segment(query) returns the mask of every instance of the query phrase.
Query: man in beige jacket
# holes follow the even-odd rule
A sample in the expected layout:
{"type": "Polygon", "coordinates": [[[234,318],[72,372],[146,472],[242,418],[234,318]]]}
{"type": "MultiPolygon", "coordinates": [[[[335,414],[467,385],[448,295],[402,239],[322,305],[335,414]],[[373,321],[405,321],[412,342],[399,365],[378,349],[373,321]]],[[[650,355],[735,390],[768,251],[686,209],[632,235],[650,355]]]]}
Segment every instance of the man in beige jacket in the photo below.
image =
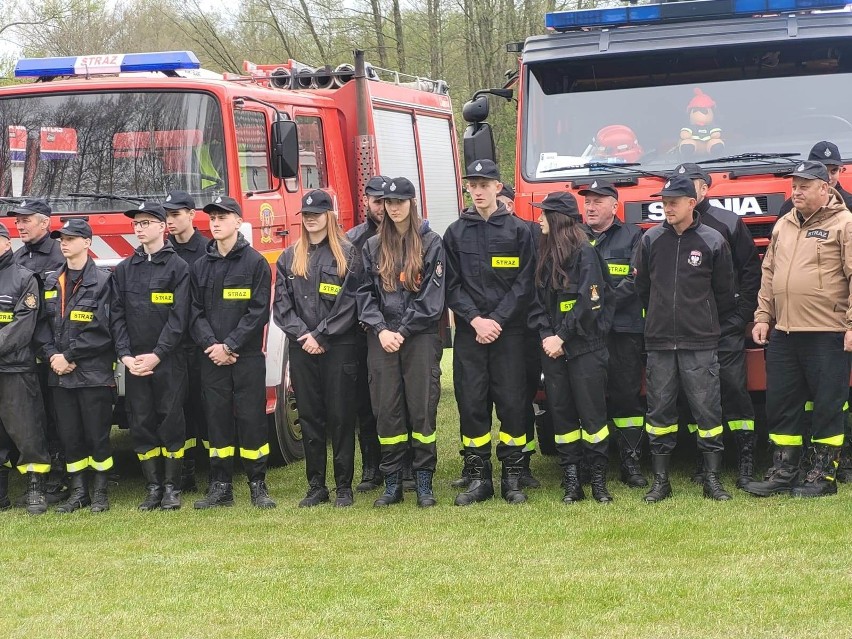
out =
{"type": "Polygon", "coordinates": [[[758,496],[788,493],[805,498],[837,493],[835,475],[844,435],[844,403],[848,400],[852,343],[852,216],[838,192],[829,186],[828,172],[822,163],[806,161],[799,164],[791,175],[793,208],[775,226],[762,266],[762,278],[753,332],[755,343],[768,345],[766,356],[767,383],[766,407],[770,441],[775,445],[773,464],[762,481],[748,483],[743,490],[758,496]],[[814,406],[811,441],[815,449],[813,464],[799,478],[799,462],[804,442],[802,406],[811,398],[814,406]]]}

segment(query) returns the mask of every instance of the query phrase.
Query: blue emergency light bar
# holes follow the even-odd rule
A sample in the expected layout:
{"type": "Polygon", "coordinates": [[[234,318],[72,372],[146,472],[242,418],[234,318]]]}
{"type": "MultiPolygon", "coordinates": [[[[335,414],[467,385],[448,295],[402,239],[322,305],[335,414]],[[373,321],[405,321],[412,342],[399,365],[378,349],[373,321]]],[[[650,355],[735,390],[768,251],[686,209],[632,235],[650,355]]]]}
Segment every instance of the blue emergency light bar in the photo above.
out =
{"type": "Polygon", "coordinates": [[[750,16],[801,11],[843,9],[851,0],[694,0],[683,2],[674,2],[583,10],[555,12],[546,14],[545,19],[546,28],[557,31],[566,31],[597,27],[607,27],[656,23],[714,19],[737,16],[750,16]]]}
{"type": "Polygon", "coordinates": [[[81,76],[135,72],[166,72],[184,69],[200,69],[200,63],[194,53],[189,51],[172,51],[168,52],[94,55],[73,57],[23,58],[18,61],[15,68],[15,77],[28,77],[47,78],[59,76],[81,76]]]}

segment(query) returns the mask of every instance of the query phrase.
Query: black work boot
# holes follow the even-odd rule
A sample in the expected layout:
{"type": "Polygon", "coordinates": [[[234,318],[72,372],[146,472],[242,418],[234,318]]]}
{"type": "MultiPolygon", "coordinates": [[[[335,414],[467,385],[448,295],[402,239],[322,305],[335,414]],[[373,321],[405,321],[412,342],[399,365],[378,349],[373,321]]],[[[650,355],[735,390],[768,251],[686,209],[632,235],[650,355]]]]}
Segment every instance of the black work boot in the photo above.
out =
{"type": "Polygon", "coordinates": [[[463,450],[459,453],[464,457],[463,466],[460,478],[452,481],[449,485],[453,488],[468,488],[471,482],[471,467],[468,460],[469,455],[465,455],[463,450]]]}
{"type": "Polygon", "coordinates": [[[501,485],[501,495],[508,503],[513,504],[523,503],[527,501],[527,497],[521,489],[519,484],[522,468],[521,463],[511,463],[507,461],[502,464],[501,485]]]}
{"type": "Polygon", "coordinates": [[[0,512],[11,508],[11,501],[8,495],[8,487],[10,470],[5,467],[0,467],[0,512]]]}
{"type": "Polygon", "coordinates": [[[704,468],[703,477],[704,475],[703,490],[704,497],[719,501],[726,501],[731,499],[731,496],[723,487],[720,480],[720,476],[722,464],[722,451],[703,452],[704,468]]]}
{"type": "Polygon", "coordinates": [[[562,486],[565,492],[561,502],[567,504],[572,504],[585,499],[585,495],[579,477],[579,470],[576,464],[566,465],[563,471],[562,486]]]}
{"type": "Polygon", "coordinates": [[[644,501],[648,503],[655,503],[671,497],[673,493],[669,479],[670,454],[657,454],[651,453],[652,470],[654,478],[650,489],[644,497],[644,501]]]}
{"type": "Polygon", "coordinates": [[[303,508],[314,507],[329,501],[329,492],[326,486],[322,485],[310,485],[305,497],[299,502],[298,507],[303,508]]]}
{"type": "Polygon", "coordinates": [[[251,502],[254,507],[261,509],[272,509],[277,507],[276,502],[270,498],[265,480],[266,479],[259,479],[255,481],[251,481],[248,483],[250,490],[251,502]]]}
{"type": "Polygon", "coordinates": [[[186,451],[183,461],[182,474],[180,484],[180,488],[181,492],[190,493],[194,493],[198,491],[198,487],[196,479],[196,461],[193,456],[194,448],[186,451]]]}
{"type": "Polygon", "coordinates": [[[519,480],[519,484],[520,488],[540,488],[541,484],[539,480],[533,476],[530,467],[530,460],[532,456],[532,451],[524,452],[521,467],[521,474],[519,480]]]}
{"type": "Polygon", "coordinates": [[[747,484],[753,481],[754,469],[754,447],[756,438],[754,431],[742,430],[738,430],[735,434],[735,438],[737,446],[738,474],[736,482],[736,486],[741,489],[747,484]]]}
{"type": "Polygon", "coordinates": [[[473,503],[486,501],[494,496],[491,461],[477,455],[471,454],[466,456],[465,463],[469,470],[471,480],[467,488],[467,490],[457,495],[454,504],[460,506],[465,506],[473,503]]]}
{"type": "Polygon", "coordinates": [[[773,453],[773,465],[769,468],[762,481],[753,481],[743,485],[742,490],[753,495],[763,497],[779,494],[790,493],[793,487],[797,482],[800,473],[799,465],[802,448],[798,446],[776,446],[773,453]]]}
{"type": "Polygon", "coordinates": [[[835,446],[816,445],[813,465],[804,476],[800,483],[792,488],[791,494],[795,497],[817,497],[837,494],[836,473],[840,455],[840,448],[835,446]]]}
{"type": "Polygon", "coordinates": [[[415,476],[417,487],[417,503],[419,507],[431,507],[436,505],[437,501],[434,496],[432,478],[434,473],[429,470],[416,470],[415,476]]]}
{"type": "Polygon", "coordinates": [[[614,500],[607,489],[606,480],[606,476],[607,468],[606,464],[595,464],[591,466],[591,485],[592,495],[595,500],[600,503],[610,503],[614,500]]]}
{"type": "Polygon", "coordinates": [[[852,442],[848,441],[851,439],[847,436],[847,440],[841,450],[840,458],[836,475],[836,481],[840,483],[852,483],[852,442]]]}
{"type": "Polygon", "coordinates": [[[163,459],[164,469],[164,480],[163,491],[160,505],[163,510],[176,510],[181,508],[181,488],[183,476],[183,459],[177,458],[166,457],[163,459]]]}
{"type": "Polygon", "coordinates": [[[147,494],[145,500],[138,506],[138,510],[143,511],[150,511],[159,508],[163,493],[163,479],[161,465],[161,460],[158,456],[150,459],[142,460],[141,463],[143,474],[146,480],[146,488],[147,494]]]}
{"type": "Polygon", "coordinates": [[[618,445],[620,457],[620,481],[631,488],[645,487],[649,484],[642,474],[640,465],[642,434],[642,428],[621,428],[615,430],[618,434],[618,445]]]}
{"type": "Polygon", "coordinates": [[[354,498],[352,489],[347,486],[336,488],[336,498],[334,504],[335,507],[342,508],[351,507],[354,503],[354,498]]]}
{"type": "Polygon", "coordinates": [[[91,504],[86,483],[86,475],[85,471],[79,471],[70,474],[69,489],[69,496],[67,500],[56,508],[55,512],[65,514],[72,513],[91,504]]]}
{"type": "Polygon", "coordinates": [[[814,466],[815,452],[815,447],[812,443],[811,445],[805,445],[804,449],[799,459],[799,468],[803,476],[807,472],[814,466]]]}
{"type": "Polygon", "coordinates": [[[25,497],[25,508],[27,512],[32,515],[39,515],[47,512],[47,503],[44,486],[46,479],[46,474],[31,472],[27,472],[28,477],[27,490],[25,497]]]}
{"type": "Polygon", "coordinates": [[[90,510],[94,513],[103,512],[109,510],[108,491],[108,472],[97,471],[93,474],[91,505],[90,510]]]}
{"type": "Polygon", "coordinates": [[[394,504],[399,503],[403,501],[403,471],[396,471],[396,472],[385,475],[384,479],[385,485],[385,492],[379,498],[374,501],[374,507],[385,507],[394,504]]]}
{"type": "Polygon", "coordinates": [[[357,492],[369,492],[378,488],[383,484],[383,479],[379,467],[379,452],[376,448],[377,444],[361,438],[362,464],[362,477],[361,481],[356,487],[357,492]]]}
{"type": "Polygon", "coordinates": [[[208,487],[207,495],[202,499],[194,502],[194,509],[207,509],[215,507],[230,507],[234,505],[233,490],[232,483],[228,482],[212,481],[208,487]]]}

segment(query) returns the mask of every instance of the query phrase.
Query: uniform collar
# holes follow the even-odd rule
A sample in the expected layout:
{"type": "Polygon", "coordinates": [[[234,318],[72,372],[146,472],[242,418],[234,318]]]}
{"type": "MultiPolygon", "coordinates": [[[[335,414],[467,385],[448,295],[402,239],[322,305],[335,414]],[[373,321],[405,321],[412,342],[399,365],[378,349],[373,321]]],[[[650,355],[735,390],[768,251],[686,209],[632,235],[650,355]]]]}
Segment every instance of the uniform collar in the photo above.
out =
{"type": "Polygon", "coordinates": [[[33,251],[41,253],[48,254],[51,252],[52,242],[57,241],[50,238],[50,234],[48,231],[43,237],[38,240],[24,244],[28,251],[33,251]]]}

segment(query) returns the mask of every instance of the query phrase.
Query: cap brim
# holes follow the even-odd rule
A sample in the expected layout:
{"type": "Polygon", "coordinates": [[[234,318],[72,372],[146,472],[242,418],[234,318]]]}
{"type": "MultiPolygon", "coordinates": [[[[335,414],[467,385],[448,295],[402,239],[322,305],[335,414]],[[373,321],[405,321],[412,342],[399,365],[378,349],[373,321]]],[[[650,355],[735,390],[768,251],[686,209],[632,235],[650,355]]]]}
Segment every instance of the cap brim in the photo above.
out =
{"type": "Polygon", "coordinates": [[[652,197],[685,197],[696,198],[697,194],[686,193],[679,191],[668,191],[664,190],[658,193],[652,194],[652,197]]]}
{"type": "Polygon", "coordinates": [[[67,229],[58,229],[50,233],[50,237],[53,239],[57,239],[62,235],[70,237],[82,237],[86,239],[92,239],[88,236],[75,231],[70,231],[67,229]]]}
{"type": "Polygon", "coordinates": [[[234,213],[241,216],[240,212],[233,209],[224,207],[218,204],[208,204],[201,210],[206,213],[217,212],[234,213]]]}
{"type": "Polygon", "coordinates": [[[462,176],[462,179],[480,178],[492,180],[500,182],[500,176],[496,177],[492,175],[488,175],[480,173],[473,173],[462,176]]]}
{"type": "Polygon", "coordinates": [[[792,178],[799,177],[805,179],[811,180],[815,180],[828,181],[821,176],[819,176],[809,173],[804,172],[802,173],[791,173],[786,177],[792,178]]]}
{"type": "Polygon", "coordinates": [[[618,200],[617,196],[610,192],[602,190],[588,188],[578,191],[578,194],[584,196],[590,194],[594,194],[607,197],[612,197],[618,200]]]}
{"type": "Polygon", "coordinates": [[[365,188],[365,193],[367,196],[380,198],[383,197],[384,193],[382,190],[372,189],[367,188],[366,190],[365,188]]]}
{"type": "Polygon", "coordinates": [[[138,214],[144,213],[154,217],[163,222],[166,220],[163,218],[156,212],[144,209],[132,209],[124,212],[124,215],[132,219],[138,214]]]}
{"type": "Polygon", "coordinates": [[[184,203],[179,203],[165,202],[160,205],[166,210],[177,210],[185,208],[193,208],[184,203]]]}
{"type": "Polygon", "coordinates": [[[47,215],[30,209],[22,208],[14,208],[7,213],[7,217],[19,215],[34,215],[38,214],[47,215]]]}
{"type": "Polygon", "coordinates": [[[411,194],[400,194],[392,193],[390,194],[384,194],[382,199],[389,200],[411,200],[415,198],[415,195],[411,194]]]}
{"type": "Polygon", "coordinates": [[[301,213],[317,214],[326,213],[333,209],[322,208],[309,206],[301,208],[300,214],[301,213]]]}

